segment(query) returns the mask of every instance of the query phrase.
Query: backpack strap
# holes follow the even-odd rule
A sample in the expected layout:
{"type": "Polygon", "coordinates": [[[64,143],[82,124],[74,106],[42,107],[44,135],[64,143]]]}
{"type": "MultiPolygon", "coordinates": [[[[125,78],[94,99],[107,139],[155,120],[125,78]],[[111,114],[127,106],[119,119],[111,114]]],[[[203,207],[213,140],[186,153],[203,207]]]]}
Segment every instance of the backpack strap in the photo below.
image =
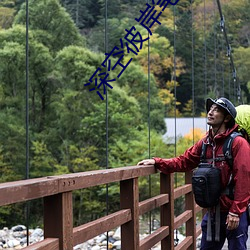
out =
{"type": "Polygon", "coordinates": [[[205,161],[206,159],[207,144],[206,143],[202,142],[202,151],[200,157],[200,162],[207,162],[205,161]]]}
{"type": "Polygon", "coordinates": [[[223,152],[225,159],[227,162],[231,170],[232,170],[233,166],[233,162],[232,149],[232,144],[234,139],[238,136],[242,136],[242,134],[238,132],[234,132],[232,133],[227,137],[225,142],[223,146],[223,152]]]}
{"type": "MultiPolygon", "coordinates": [[[[242,136],[242,134],[238,132],[233,132],[227,137],[225,142],[223,146],[223,152],[225,159],[229,166],[231,171],[233,170],[233,163],[232,148],[232,144],[234,139],[238,136],[242,136]]],[[[232,174],[231,174],[229,182],[227,185],[226,190],[225,188],[224,194],[226,194],[232,201],[234,198],[234,185],[232,179],[232,174]]]]}

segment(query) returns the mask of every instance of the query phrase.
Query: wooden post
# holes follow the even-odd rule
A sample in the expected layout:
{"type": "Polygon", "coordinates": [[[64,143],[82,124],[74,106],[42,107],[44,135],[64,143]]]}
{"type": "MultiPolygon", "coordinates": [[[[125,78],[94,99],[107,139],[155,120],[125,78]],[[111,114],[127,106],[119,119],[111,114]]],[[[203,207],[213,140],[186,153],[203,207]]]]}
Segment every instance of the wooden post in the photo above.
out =
{"type": "Polygon", "coordinates": [[[126,223],[121,226],[121,249],[138,250],[139,250],[139,197],[138,178],[134,178],[134,179],[125,180],[120,182],[120,201],[121,209],[131,209],[131,212],[132,220],[126,223]]]}
{"type": "Polygon", "coordinates": [[[173,250],[174,248],[174,181],[173,174],[166,175],[162,173],[160,175],[160,193],[163,194],[169,194],[169,203],[166,204],[162,206],[160,211],[161,215],[161,226],[168,226],[169,228],[169,234],[166,238],[161,241],[161,249],[164,250],[173,250]]]}
{"type": "MultiPolygon", "coordinates": [[[[192,192],[185,195],[185,210],[191,210],[192,212],[192,216],[186,223],[186,236],[191,236],[193,237],[193,241],[192,245],[187,249],[190,250],[196,250],[196,211],[195,207],[196,207],[194,198],[193,193],[194,192],[192,192]]],[[[185,183],[187,184],[191,184],[191,182],[192,172],[186,172],[185,175],[185,183]]]]}
{"type": "Polygon", "coordinates": [[[44,238],[59,238],[59,242],[60,250],[73,250],[73,222],[72,199],[72,192],[64,192],[66,193],[55,194],[57,195],[49,196],[44,198],[44,238]]]}

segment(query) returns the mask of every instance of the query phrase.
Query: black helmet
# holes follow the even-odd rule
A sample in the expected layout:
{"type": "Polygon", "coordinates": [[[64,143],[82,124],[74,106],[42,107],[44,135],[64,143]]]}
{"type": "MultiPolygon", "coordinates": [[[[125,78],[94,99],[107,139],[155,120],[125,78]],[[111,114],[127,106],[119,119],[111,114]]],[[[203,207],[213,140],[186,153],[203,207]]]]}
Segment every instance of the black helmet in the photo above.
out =
{"type": "Polygon", "coordinates": [[[231,115],[234,120],[235,120],[237,112],[233,104],[227,99],[223,97],[221,97],[221,98],[213,100],[214,99],[208,98],[206,101],[206,105],[207,113],[208,113],[212,105],[215,104],[219,106],[225,110],[231,115]]]}

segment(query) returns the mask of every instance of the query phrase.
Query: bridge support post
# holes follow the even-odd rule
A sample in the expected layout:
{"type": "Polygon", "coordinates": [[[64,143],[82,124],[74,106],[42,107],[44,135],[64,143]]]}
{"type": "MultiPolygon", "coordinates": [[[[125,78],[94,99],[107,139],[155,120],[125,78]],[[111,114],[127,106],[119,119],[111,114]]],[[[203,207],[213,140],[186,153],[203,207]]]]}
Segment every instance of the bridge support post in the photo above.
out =
{"type": "Polygon", "coordinates": [[[173,174],[168,174],[168,175],[161,173],[160,176],[160,182],[161,184],[160,189],[160,193],[163,194],[169,194],[169,203],[166,204],[162,206],[160,211],[161,215],[161,226],[168,226],[169,228],[169,234],[166,238],[161,241],[161,250],[173,250],[174,248],[174,181],[173,174]]]}
{"type": "Polygon", "coordinates": [[[72,192],[64,192],[66,193],[55,194],[57,195],[49,196],[44,198],[44,238],[59,238],[59,242],[60,250],[73,250],[73,220],[72,197],[72,192]]]}
{"type": "MultiPolygon", "coordinates": [[[[194,199],[193,192],[192,192],[185,195],[185,210],[189,210],[192,211],[192,216],[186,223],[186,237],[188,236],[192,236],[193,240],[193,241],[192,245],[187,249],[190,250],[196,250],[196,204],[194,199]]],[[[185,183],[187,184],[191,184],[191,182],[192,172],[186,172],[185,175],[185,183]]]]}
{"type": "Polygon", "coordinates": [[[128,207],[131,211],[132,220],[128,222],[121,226],[121,249],[138,250],[139,250],[139,195],[138,178],[133,178],[135,179],[125,180],[120,182],[120,201],[121,209],[128,209],[128,207]]]}

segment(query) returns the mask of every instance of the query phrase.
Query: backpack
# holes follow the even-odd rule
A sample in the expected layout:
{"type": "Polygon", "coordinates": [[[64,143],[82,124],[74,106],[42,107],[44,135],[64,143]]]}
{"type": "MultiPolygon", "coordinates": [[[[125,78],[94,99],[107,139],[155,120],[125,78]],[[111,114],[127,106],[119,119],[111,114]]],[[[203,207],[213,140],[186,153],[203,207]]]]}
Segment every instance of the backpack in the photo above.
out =
{"type": "Polygon", "coordinates": [[[250,105],[240,105],[236,107],[235,106],[237,113],[235,120],[236,122],[239,126],[239,130],[243,135],[244,138],[250,143],[250,109],[250,105]]]}
{"type": "Polygon", "coordinates": [[[192,183],[193,191],[196,203],[201,207],[206,208],[213,207],[217,205],[219,201],[219,199],[221,192],[221,187],[220,182],[221,176],[221,172],[219,168],[213,167],[213,165],[209,163],[205,163],[201,162],[198,167],[193,173],[192,179],[192,183]]]}
{"type": "MultiPolygon", "coordinates": [[[[193,173],[192,180],[192,184],[194,196],[196,203],[200,206],[204,208],[208,208],[215,207],[219,203],[219,199],[223,191],[221,187],[221,171],[218,167],[214,167],[212,163],[207,163],[205,158],[207,146],[204,142],[202,146],[201,161],[197,169],[193,173]]],[[[221,161],[226,160],[231,170],[233,166],[233,159],[231,151],[232,151],[232,143],[234,139],[238,136],[242,136],[242,134],[237,132],[232,132],[226,139],[223,146],[223,151],[224,157],[217,157],[214,161],[221,161]]],[[[233,187],[231,181],[227,186],[226,191],[227,189],[227,195],[233,200],[233,187]]]]}

